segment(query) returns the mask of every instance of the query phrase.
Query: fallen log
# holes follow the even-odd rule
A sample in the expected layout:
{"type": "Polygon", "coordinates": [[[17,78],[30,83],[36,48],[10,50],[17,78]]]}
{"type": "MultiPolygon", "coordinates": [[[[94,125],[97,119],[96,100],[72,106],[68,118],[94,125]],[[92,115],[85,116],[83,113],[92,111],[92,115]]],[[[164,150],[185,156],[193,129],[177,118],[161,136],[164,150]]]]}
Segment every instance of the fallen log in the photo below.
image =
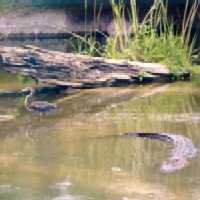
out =
{"type": "MultiPolygon", "coordinates": [[[[28,76],[39,82],[51,85],[56,85],[63,86],[67,88],[90,88],[110,86],[120,86],[130,84],[145,82],[159,82],[163,81],[167,82],[171,81],[174,74],[169,71],[166,66],[159,64],[146,63],[102,58],[83,55],[46,50],[33,46],[25,46],[23,47],[0,47],[0,68],[12,73],[17,73],[28,76]]],[[[180,75],[183,79],[189,78],[189,72],[181,72],[180,75]]]]}
{"type": "MultiPolygon", "coordinates": [[[[58,85],[54,85],[52,86],[48,86],[36,87],[35,90],[35,96],[39,96],[43,95],[50,96],[48,97],[58,95],[62,93],[68,94],[72,94],[78,91],[76,90],[66,90],[66,87],[64,86],[58,85]]],[[[30,93],[28,91],[20,90],[9,91],[0,89],[0,98],[19,97],[24,96],[28,94],[30,93]]]]}

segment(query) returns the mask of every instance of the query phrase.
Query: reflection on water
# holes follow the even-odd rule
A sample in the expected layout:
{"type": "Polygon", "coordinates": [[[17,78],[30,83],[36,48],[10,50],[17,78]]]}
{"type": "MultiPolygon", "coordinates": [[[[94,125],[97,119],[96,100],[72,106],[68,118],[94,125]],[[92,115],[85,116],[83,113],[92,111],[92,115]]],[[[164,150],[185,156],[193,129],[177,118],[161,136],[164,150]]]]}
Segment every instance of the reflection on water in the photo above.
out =
{"type": "MultiPolygon", "coordinates": [[[[42,118],[25,110],[23,104],[24,98],[0,98],[0,115],[6,115],[14,113],[16,117],[9,121],[0,121],[0,199],[9,200],[90,200],[155,200],[160,199],[165,200],[197,200],[200,196],[200,185],[199,158],[193,159],[188,167],[181,171],[170,174],[162,174],[159,170],[161,164],[168,156],[171,145],[163,142],[146,140],[140,138],[128,139],[123,139],[108,137],[102,138],[98,137],[132,131],[145,131],[181,133],[191,138],[197,147],[200,140],[200,94],[198,86],[194,86],[190,83],[178,83],[170,86],[160,93],[150,95],[143,95],[160,86],[143,86],[123,88],[110,88],[91,90],[85,90],[79,93],[53,100],[59,105],[60,109],[57,113],[42,118]],[[142,94],[144,98],[134,98],[142,94]]],[[[9,83],[10,90],[16,86],[16,80],[9,83]]],[[[4,82],[0,83],[1,88],[5,86],[4,82]]]]}
{"type": "Polygon", "coordinates": [[[35,85],[35,82],[32,80],[27,78],[20,75],[13,76],[13,75],[6,72],[0,69],[0,92],[5,90],[5,91],[8,90],[8,91],[11,90],[16,90],[20,89],[29,85],[35,85]]]}

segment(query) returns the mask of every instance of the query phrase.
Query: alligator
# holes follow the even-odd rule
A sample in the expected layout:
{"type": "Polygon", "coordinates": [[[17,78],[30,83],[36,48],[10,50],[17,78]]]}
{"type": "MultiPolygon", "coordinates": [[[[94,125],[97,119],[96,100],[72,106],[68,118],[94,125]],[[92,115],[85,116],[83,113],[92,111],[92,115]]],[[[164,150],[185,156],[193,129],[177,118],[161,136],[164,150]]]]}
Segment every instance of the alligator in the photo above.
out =
{"type": "Polygon", "coordinates": [[[125,137],[123,138],[130,137],[140,137],[150,139],[154,139],[159,140],[170,143],[174,146],[168,159],[164,161],[163,162],[160,168],[161,172],[168,173],[176,171],[181,169],[188,165],[188,160],[195,157],[197,154],[197,149],[194,145],[192,141],[188,138],[182,135],[179,135],[167,133],[158,133],[138,132],[129,132],[123,134],[117,135],[120,137],[125,137]]]}

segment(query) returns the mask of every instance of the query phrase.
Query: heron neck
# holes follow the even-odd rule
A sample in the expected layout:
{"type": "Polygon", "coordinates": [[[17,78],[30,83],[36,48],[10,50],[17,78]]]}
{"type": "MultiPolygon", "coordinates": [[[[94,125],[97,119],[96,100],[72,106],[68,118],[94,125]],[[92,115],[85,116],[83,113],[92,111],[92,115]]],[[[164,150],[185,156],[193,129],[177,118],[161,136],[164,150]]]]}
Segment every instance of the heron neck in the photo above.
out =
{"type": "Polygon", "coordinates": [[[25,107],[29,107],[30,106],[32,101],[33,93],[31,92],[30,94],[26,96],[25,103],[25,107]]]}

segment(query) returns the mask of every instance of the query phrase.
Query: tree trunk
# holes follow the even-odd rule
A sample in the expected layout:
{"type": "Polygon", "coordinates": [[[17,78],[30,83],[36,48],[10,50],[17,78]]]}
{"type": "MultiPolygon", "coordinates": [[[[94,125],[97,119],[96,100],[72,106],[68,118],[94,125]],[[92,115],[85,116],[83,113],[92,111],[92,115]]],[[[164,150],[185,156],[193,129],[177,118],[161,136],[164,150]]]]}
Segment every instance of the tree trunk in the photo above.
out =
{"type": "MultiPolygon", "coordinates": [[[[163,81],[167,82],[172,80],[173,74],[164,65],[158,64],[134,62],[123,60],[108,59],[104,58],[68,53],[47,50],[32,46],[27,46],[23,47],[0,47],[0,68],[12,73],[17,73],[29,76],[39,82],[46,83],[52,85],[58,85],[73,88],[91,88],[107,86],[120,86],[130,84],[145,82],[159,82],[163,81]]],[[[184,78],[188,78],[190,73],[181,73],[180,75],[184,78]]]]}

